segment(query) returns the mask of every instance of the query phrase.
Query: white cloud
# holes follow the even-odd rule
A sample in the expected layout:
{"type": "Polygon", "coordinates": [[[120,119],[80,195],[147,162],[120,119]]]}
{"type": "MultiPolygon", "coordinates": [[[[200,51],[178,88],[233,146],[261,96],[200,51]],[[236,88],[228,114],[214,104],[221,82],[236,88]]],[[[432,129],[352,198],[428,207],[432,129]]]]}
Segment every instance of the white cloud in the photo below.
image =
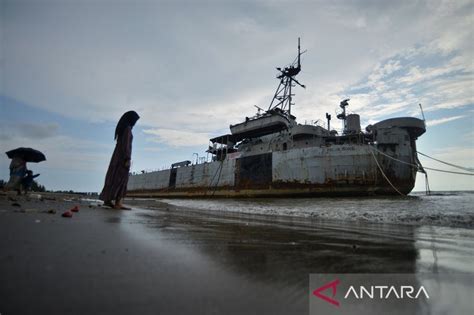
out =
{"type": "Polygon", "coordinates": [[[450,146],[452,147],[439,148],[435,149],[433,153],[433,157],[442,160],[446,161],[450,161],[453,163],[465,164],[462,166],[471,167],[474,159],[474,147],[470,146],[466,147],[458,146],[450,146]]]}
{"type": "Polygon", "coordinates": [[[165,150],[165,148],[159,147],[147,147],[143,148],[144,151],[149,152],[164,152],[165,150]]]}
{"type": "MultiPolygon", "coordinates": [[[[391,57],[377,65],[367,77],[367,82],[350,87],[344,90],[352,93],[351,97],[352,103],[351,108],[362,114],[362,119],[366,118],[371,120],[386,118],[390,115],[419,115],[418,104],[422,103],[426,112],[464,107],[474,104],[474,98],[472,94],[472,84],[474,76],[472,62],[464,56],[471,51],[461,51],[453,52],[453,56],[448,58],[440,54],[439,50],[432,51],[419,49],[418,50],[410,48],[391,57]],[[427,66],[425,59],[430,59],[437,66],[427,66]],[[357,93],[361,89],[365,91],[357,93]]],[[[434,124],[444,123],[446,120],[440,120],[434,124]]],[[[427,46],[433,46],[432,42],[427,46]]]]}
{"type": "Polygon", "coordinates": [[[148,140],[176,147],[181,146],[203,146],[209,144],[209,136],[207,133],[191,132],[182,130],[168,129],[156,128],[158,129],[144,129],[143,131],[145,134],[155,136],[148,139],[148,140]]]}
{"type": "Polygon", "coordinates": [[[463,115],[458,115],[460,116],[455,116],[440,118],[441,119],[428,120],[426,123],[427,126],[434,126],[446,123],[452,121],[460,119],[466,117],[463,115]]]}
{"type": "MultiPolygon", "coordinates": [[[[392,56],[418,56],[427,52],[458,53],[460,49],[463,67],[473,58],[465,53],[472,31],[465,6],[471,3],[429,2],[349,3],[298,2],[288,11],[286,2],[229,3],[207,7],[196,4],[142,2],[134,6],[127,4],[82,3],[37,5],[33,2],[24,6],[6,5],[4,37],[3,93],[25,102],[66,116],[95,121],[113,120],[125,111],[133,108],[142,113],[141,123],[146,126],[173,129],[173,125],[180,124],[187,130],[213,131],[239,120],[251,110],[254,102],[263,107],[269,102],[276,84],[274,67],[284,65],[295,56],[296,36],[301,35],[303,49],[309,49],[303,57],[303,71],[299,78],[309,87],[307,92],[298,91],[296,113],[303,115],[333,111],[342,93],[368,74],[368,86],[373,92],[369,106],[388,104],[392,99],[378,104],[378,95],[403,88],[386,79],[408,67],[392,56]],[[182,125],[183,120],[193,125],[182,125]]],[[[438,70],[414,64],[408,80],[432,74],[438,70]]],[[[393,98],[395,103],[408,102],[413,98],[393,98]]],[[[358,95],[351,98],[355,108],[358,95]]]]}
{"type": "Polygon", "coordinates": [[[40,139],[49,138],[58,135],[59,124],[53,123],[48,123],[44,124],[36,123],[21,123],[8,124],[4,124],[0,125],[0,140],[6,140],[19,136],[29,139],[34,139],[38,140],[40,139]]]}

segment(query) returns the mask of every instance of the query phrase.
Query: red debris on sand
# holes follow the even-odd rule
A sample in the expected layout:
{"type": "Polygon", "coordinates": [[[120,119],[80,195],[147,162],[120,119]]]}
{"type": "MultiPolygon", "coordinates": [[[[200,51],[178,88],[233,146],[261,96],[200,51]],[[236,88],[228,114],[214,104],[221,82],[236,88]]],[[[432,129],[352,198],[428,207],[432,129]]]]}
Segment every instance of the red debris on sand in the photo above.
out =
{"type": "Polygon", "coordinates": [[[63,217],[71,218],[73,215],[71,211],[67,211],[63,213],[62,216],[63,217]]]}
{"type": "Polygon", "coordinates": [[[73,207],[70,211],[75,212],[79,212],[79,205],[78,207],[77,205],[73,207]]]}

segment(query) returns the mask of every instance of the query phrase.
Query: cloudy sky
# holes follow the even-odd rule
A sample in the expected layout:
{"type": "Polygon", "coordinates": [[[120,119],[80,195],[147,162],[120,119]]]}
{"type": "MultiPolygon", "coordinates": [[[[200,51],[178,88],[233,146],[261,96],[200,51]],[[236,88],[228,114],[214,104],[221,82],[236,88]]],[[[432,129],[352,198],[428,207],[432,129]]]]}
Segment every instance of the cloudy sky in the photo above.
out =
{"type": "MultiPolygon", "coordinates": [[[[301,37],[302,47],[306,51],[302,60],[303,69],[297,79],[308,87],[296,90],[294,113],[300,122],[323,119],[326,112],[334,114],[340,99],[351,98],[349,111],[361,114],[363,126],[387,118],[398,116],[421,117],[418,104],[423,105],[428,126],[427,133],[418,140],[419,151],[456,164],[474,167],[473,1],[142,1],[46,1],[0,0],[0,147],[2,152],[18,146],[32,146],[45,152],[49,160],[29,167],[43,175],[37,179],[49,189],[70,189],[82,191],[100,191],[114,144],[114,126],[123,112],[134,109],[142,116],[134,129],[133,170],[156,169],[168,166],[173,162],[193,158],[193,152],[203,156],[209,138],[229,131],[227,126],[255,113],[253,105],[268,106],[278,83],[275,68],[292,62],[296,54],[297,37],[301,37]]],[[[435,190],[474,189],[473,176],[459,176],[430,172],[430,185],[435,190]]],[[[7,179],[9,161],[4,155],[0,160],[0,178],[7,179]]],[[[425,166],[450,169],[434,162],[421,158],[425,166]]],[[[420,175],[415,189],[422,190],[425,184],[420,175]]]]}

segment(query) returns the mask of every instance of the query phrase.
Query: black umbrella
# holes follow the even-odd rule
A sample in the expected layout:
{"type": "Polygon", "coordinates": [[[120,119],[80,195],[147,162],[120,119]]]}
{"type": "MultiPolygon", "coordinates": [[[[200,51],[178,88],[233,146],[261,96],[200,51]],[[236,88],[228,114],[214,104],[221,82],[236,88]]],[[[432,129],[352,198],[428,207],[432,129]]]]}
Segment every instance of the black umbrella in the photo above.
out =
{"type": "Polygon", "coordinates": [[[45,155],[41,152],[37,150],[31,148],[27,148],[21,147],[16,149],[8,151],[6,153],[9,158],[12,159],[15,157],[19,157],[23,158],[26,162],[33,162],[37,163],[38,162],[45,161],[46,159],[45,155]]]}

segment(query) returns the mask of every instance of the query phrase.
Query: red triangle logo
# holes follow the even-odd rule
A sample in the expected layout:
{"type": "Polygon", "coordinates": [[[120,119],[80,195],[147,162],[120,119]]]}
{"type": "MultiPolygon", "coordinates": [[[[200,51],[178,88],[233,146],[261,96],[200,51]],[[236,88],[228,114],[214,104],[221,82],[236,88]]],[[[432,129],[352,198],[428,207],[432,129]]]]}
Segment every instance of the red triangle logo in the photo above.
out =
{"type": "Polygon", "coordinates": [[[323,286],[320,287],[313,291],[313,295],[329,303],[338,307],[339,307],[340,303],[337,300],[333,299],[335,297],[337,290],[337,285],[341,282],[337,279],[333,281],[328,283],[323,286]],[[322,294],[322,292],[330,288],[332,288],[332,297],[322,294]]]}

